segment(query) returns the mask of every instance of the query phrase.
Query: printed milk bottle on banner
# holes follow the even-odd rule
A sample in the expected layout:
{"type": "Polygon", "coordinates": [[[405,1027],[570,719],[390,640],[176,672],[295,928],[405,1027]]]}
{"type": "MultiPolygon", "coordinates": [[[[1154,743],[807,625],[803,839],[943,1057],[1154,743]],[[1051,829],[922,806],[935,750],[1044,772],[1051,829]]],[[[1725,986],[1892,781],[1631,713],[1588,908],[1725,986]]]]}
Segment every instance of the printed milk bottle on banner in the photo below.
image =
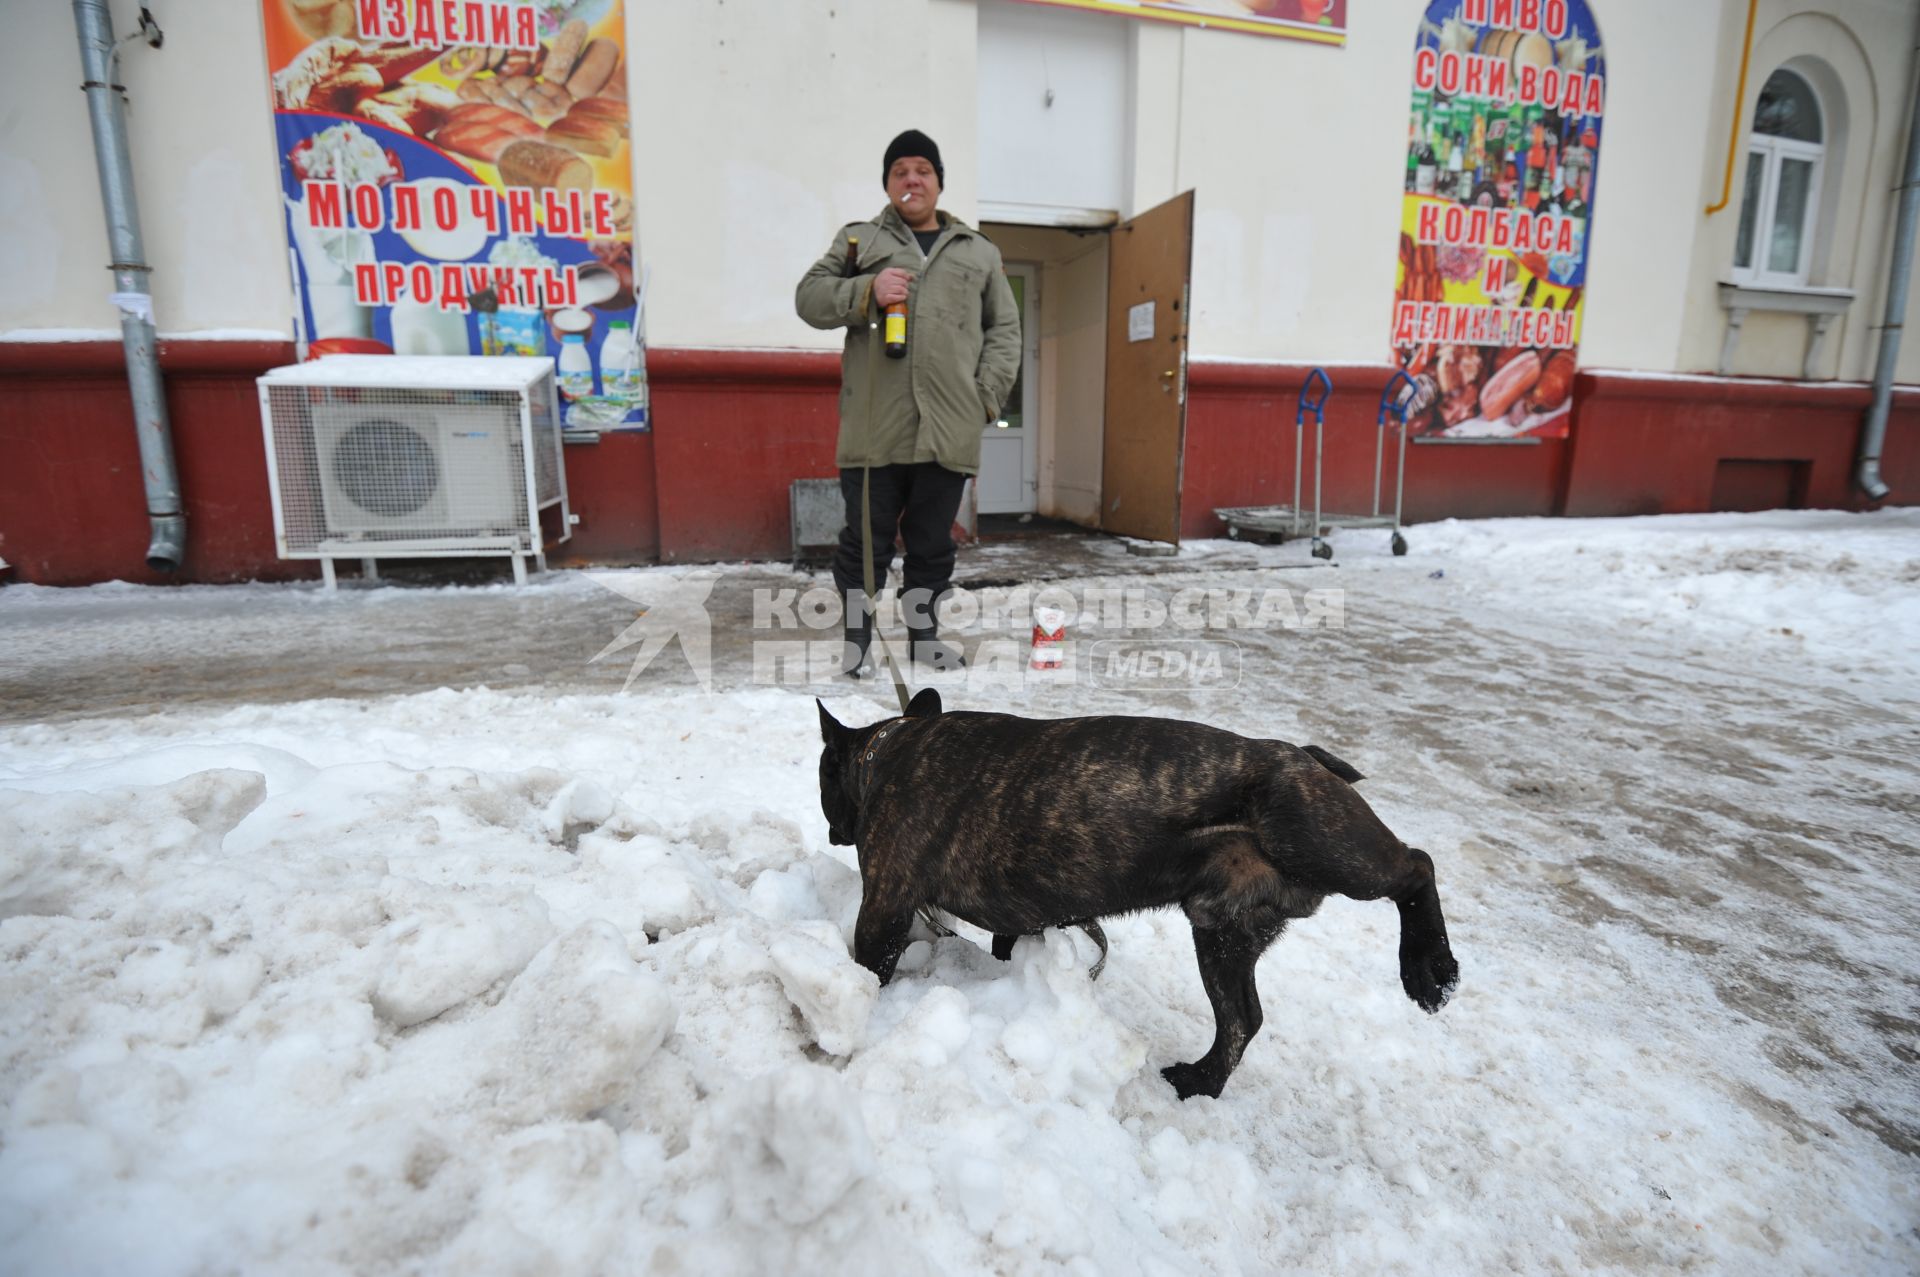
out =
{"type": "Polygon", "coordinates": [[[631,402],[638,375],[639,353],[630,324],[622,319],[611,322],[601,346],[599,359],[603,395],[631,402]]]}
{"type": "Polygon", "coordinates": [[[627,321],[613,321],[601,346],[600,361],[603,395],[621,400],[641,424],[647,422],[648,386],[645,362],[644,335],[636,335],[627,321]]]}
{"type": "Polygon", "coordinates": [[[557,363],[557,386],[562,397],[569,401],[592,395],[593,389],[593,371],[592,362],[585,345],[584,334],[569,333],[564,336],[557,363]]]}

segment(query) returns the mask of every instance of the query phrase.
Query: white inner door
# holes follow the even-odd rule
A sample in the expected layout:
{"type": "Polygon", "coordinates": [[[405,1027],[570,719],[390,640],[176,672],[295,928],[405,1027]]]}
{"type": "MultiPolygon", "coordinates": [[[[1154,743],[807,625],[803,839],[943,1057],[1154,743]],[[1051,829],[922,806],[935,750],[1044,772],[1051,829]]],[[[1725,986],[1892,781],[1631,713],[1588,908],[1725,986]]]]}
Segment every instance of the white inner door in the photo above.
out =
{"type": "Polygon", "coordinates": [[[978,511],[983,514],[1033,513],[1037,508],[1037,421],[1034,371],[1038,353],[1039,331],[1035,321],[1038,269],[1031,264],[1008,264],[1005,269],[1021,319],[1022,345],[1020,369],[999,418],[984,428],[977,485],[978,511]]]}

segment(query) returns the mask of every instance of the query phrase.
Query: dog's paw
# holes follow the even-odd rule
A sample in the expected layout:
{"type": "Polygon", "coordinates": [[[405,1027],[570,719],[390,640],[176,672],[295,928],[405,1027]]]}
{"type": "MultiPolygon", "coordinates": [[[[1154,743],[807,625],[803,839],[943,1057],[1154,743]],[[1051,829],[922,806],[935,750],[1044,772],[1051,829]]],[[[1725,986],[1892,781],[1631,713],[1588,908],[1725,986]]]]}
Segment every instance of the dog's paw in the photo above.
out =
{"type": "Polygon", "coordinates": [[[1402,955],[1402,983],[1407,995],[1428,1014],[1435,1014],[1449,1001],[1457,986],[1459,977],[1458,965],[1450,950],[1443,948],[1434,952],[1402,955]]]}
{"type": "Polygon", "coordinates": [[[1174,1088],[1178,1097],[1183,1101],[1199,1095],[1217,1098],[1223,1087],[1224,1078],[1216,1082],[1196,1063],[1182,1062],[1165,1067],[1161,1071],[1163,1076],[1174,1088]]]}

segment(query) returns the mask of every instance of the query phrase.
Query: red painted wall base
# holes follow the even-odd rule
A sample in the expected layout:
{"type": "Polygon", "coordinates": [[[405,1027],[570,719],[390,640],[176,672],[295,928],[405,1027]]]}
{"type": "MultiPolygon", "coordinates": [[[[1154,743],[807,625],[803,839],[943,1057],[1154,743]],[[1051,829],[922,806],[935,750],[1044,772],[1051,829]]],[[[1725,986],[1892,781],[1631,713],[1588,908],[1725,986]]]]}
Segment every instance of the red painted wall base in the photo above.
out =
{"type": "MultiPolygon", "coordinates": [[[[1713,378],[1661,378],[1583,372],[1575,381],[1575,431],[1564,515],[1579,516],[1706,512],[1735,505],[1716,506],[1714,491],[1723,460],[1791,462],[1805,467],[1799,503],[1814,508],[1864,509],[1871,505],[1853,484],[1854,458],[1871,395],[1867,387],[1855,384],[1805,384],[1713,378]]],[[[1896,390],[1881,469],[1897,504],[1920,498],[1920,389],[1896,390]]]]}
{"type": "MultiPolygon", "coordinates": [[[[160,353],[188,519],[187,567],[176,577],[146,569],[147,520],[121,351],[118,343],[0,343],[0,554],[13,566],[9,580],[68,585],[119,579],[139,582],[277,580],[316,577],[316,565],[276,558],[254,377],[294,355],[288,343],[162,342],[160,353]]],[[[1577,378],[1571,439],[1508,445],[1414,444],[1407,449],[1405,521],[1519,515],[1629,515],[1793,504],[1864,509],[1850,472],[1869,392],[1863,387],[1587,372],[1577,378]]],[[[834,475],[839,359],[825,352],[661,349],[649,353],[655,433],[609,435],[564,449],[575,534],[550,552],[563,564],[777,560],[789,553],[788,486],[793,479],[834,475]]],[[[1292,500],[1294,407],[1309,365],[1192,364],[1180,527],[1185,538],[1223,534],[1213,509],[1292,500]]],[[[1386,367],[1331,368],[1323,502],[1328,510],[1366,510],[1372,505],[1375,423],[1386,367]]],[[[1897,392],[1882,468],[1898,502],[1920,494],[1920,389],[1897,392]]],[[[1381,495],[1391,507],[1395,455],[1388,447],[1381,495]]]]}
{"type": "Polygon", "coordinates": [[[122,347],[114,342],[0,343],[0,553],[12,566],[12,579],[51,585],[85,584],[116,579],[144,583],[298,579],[320,575],[317,563],[281,561],[276,554],[259,408],[253,378],[269,367],[293,362],[291,342],[160,342],[159,355],[181,489],[187,512],[186,570],[176,577],[146,567],[149,522],[122,347]]]}

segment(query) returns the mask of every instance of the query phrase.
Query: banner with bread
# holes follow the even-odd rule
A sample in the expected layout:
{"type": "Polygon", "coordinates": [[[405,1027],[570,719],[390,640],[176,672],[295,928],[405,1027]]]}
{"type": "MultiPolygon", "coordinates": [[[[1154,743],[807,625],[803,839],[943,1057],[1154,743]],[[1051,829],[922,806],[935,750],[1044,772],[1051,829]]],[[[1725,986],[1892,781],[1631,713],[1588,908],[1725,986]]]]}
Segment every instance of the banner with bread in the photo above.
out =
{"type": "Polygon", "coordinates": [[[1247,34],[1304,40],[1339,47],[1346,43],[1348,0],[1023,0],[1028,3],[1089,10],[1123,16],[1247,34]]]}
{"type": "Polygon", "coordinates": [[[1416,39],[1392,345],[1394,362],[1413,379],[1408,428],[1417,436],[1482,439],[1566,437],[1582,326],[1598,157],[1606,99],[1606,67],[1599,31],[1585,0],[1432,0],[1416,39]]]}
{"type": "Polygon", "coordinates": [[[635,249],[622,0],[263,0],[269,67],[302,338],[309,358],[335,353],[552,356],[569,427],[644,428],[648,423],[641,278],[635,249]]]}

